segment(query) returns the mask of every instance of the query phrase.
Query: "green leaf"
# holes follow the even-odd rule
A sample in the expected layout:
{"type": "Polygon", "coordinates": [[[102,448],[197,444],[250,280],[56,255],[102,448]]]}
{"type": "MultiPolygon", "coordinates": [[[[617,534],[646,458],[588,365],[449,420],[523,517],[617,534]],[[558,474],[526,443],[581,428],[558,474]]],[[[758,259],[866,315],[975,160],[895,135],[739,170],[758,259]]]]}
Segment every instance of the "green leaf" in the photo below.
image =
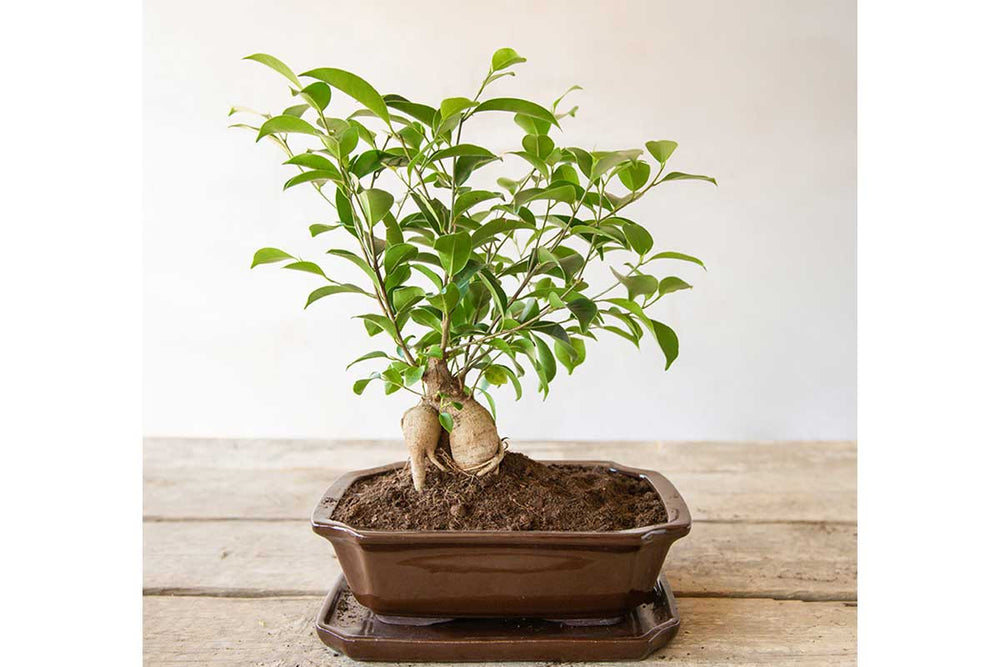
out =
{"type": "Polygon", "coordinates": [[[280,115],[300,117],[310,108],[310,104],[303,104],[301,105],[294,105],[285,109],[280,115]]]}
{"type": "Polygon", "coordinates": [[[297,93],[309,102],[310,105],[320,113],[328,106],[332,96],[329,86],[323,82],[314,82],[297,93]]]}
{"type": "Polygon", "coordinates": [[[568,89],[558,98],[554,102],[552,106],[553,110],[555,110],[565,97],[571,93],[578,90],[584,90],[581,86],[577,85],[573,85],[568,89]]]}
{"type": "Polygon", "coordinates": [[[373,283],[377,283],[377,277],[375,273],[365,260],[350,251],[339,249],[332,249],[327,251],[327,254],[329,254],[347,259],[357,266],[371,279],[373,283]]]}
{"type": "Polygon", "coordinates": [[[645,325],[647,329],[653,332],[653,326],[652,321],[645,314],[640,306],[632,300],[621,298],[609,298],[607,301],[624,309],[631,313],[645,325]]]}
{"type": "Polygon", "coordinates": [[[675,259],[694,263],[707,270],[703,262],[699,259],[695,257],[677,252],[667,251],[658,253],[650,257],[647,261],[650,261],[658,259],[675,259]]]}
{"type": "Polygon", "coordinates": [[[283,268],[285,269],[296,270],[315,274],[323,277],[329,279],[320,267],[315,263],[307,261],[298,261],[287,264],[283,268]]]}
{"type": "Polygon", "coordinates": [[[574,157],[577,164],[584,176],[590,179],[594,164],[594,156],[588,152],[579,148],[572,147],[567,149],[574,157]]]}
{"type": "Polygon", "coordinates": [[[571,376],[574,369],[583,363],[586,357],[586,350],[584,340],[577,338],[571,340],[570,345],[558,344],[555,347],[555,358],[565,367],[571,376]]]}
{"type": "Polygon", "coordinates": [[[509,379],[515,390],[515,400],[520,400],[522,396],[522,388],[517,374],[511,369],[503,365],[499,366],[509,379]]]}
{"type": "Polygon", "coordinates": [[[257,137],[257,142],[267,136],[275,134],[295,133],[313,135],[317,134],[317,130],[310,123],[295,116],[289,115],[280,115],[269,119],[262,124],[257,137]]]}
{"type": "Polygon", "coordinates": [[[634,336],[635,335],[615,326],[606,324],[599,327],[599,328],[613,333],[633,343],[639,349],[639,342],[638,338],[634,336]]]}
{"type": "Polygon", "coordinates": [[[395,246],[403,243],[403,238],[402,231],[398,222],[390,211],[383,219],[386,230],[386,243],[390,246],[395,246]]]}
{"type": "Polygon", "coordinates": [[[494,72],[499,71],[516,64],[526,62],[526,59],[522,57],[512,48],[502,48],[494,52],[491,61],[491,68],[494,72]]]}
{"type": "Polygon", "coordinates": [[[379,351],[373,351],[361,356],[353,361],[345,367],[345,371],[349,369],[354,365],[360,362],[376,358],[388,358],[388,356],[385,352],[379,351]]]}
{"type": "Polygon", "coordinates": [[[276,57],[262,53],[257,53],[242,58],[245,60],[252,60],[263,64],[284,76],[298,88],[302,88],[299,80],[289,67],[276,57]]]}
{"type": "Polygon", "coordinates": [[[323,233],[334,230],[345,225],[339,224],[333,225],[318,223],[316,223],[309,226],[310,233],[313,238],[323,233]]]}
{"type": "Polygon", "coordinates": [[[353,392],[357,395],[361,395],[367,387],[370,382],[376,378],[367,378],[356,381],[353,386],[353,392]]]}
{"type": "Polygon", "coordinates": [[[444,429],[450,433],[454,426],[454,421],[452,415],[441,410],[438,414],[438,418],[439,422],[444,429]]]}
{"type": "Polygon", "coordinates": [[[497,237],[519,229],[534,229],[534,226],[522,220],[502,219],[497,219],[486,223],[474,231],[471,236],[473,248],[477,247],[489,242],[497,237]]]}
{"type": "Polygon", "coordinates": [[[383,315],[373,314],[364,314],[356,317],[356,319],[361,319],[365,322],[366,328],[370,336],[375,335],[379,331],[383,331],[393,337],[395,336],[392,322],[389,318],[383,315]]]}
{"type": "Polygon", "coordinates": [[[470,156],[462,156],[457,159],[455,166],[455,185],[460,186],[465,183],[473,171],[500,158],[496,157],[470,156]]]}
{"type": "Polygon", "coordinates": [[[251,266],[253,268],[258,265],[277,262],[295,258],[291,255],[279,249],[267,247],[257,250],[254,255],[251,266]]]}
{"type": "Polygon", "coordinates": [[[555,377],[557,373],[555,358],[550,348],[542,339],[537,336],[532,336],[538,357],[539,366],[544,373],[544,378],[546,383],[551,382],[555,377]]]}
{"type": "Polygon", "coordinates": [[[636,296],[645,296],[657,293],[658,282],[655,277],[643,274],[623,275],[619,273],[613,268],[610,268],[612,272],[621,283],[625,285],[628,292],[629,299],[634,300],[636,296]]]}
{"type": "Polygon", "coordinates": [[[391,366],[382,372],[380,377],[383,381],[385,395],[389,395],[399,390],[403,386],[404,381],[398,369],[391,366]]]}
{"type": "Polygon", "coordinates": [[[432,107],[423,104],[412,102],[398,95],[387,95],[383,97],[387,106],[398,110],[416,119],[425,125],[429,127],[433,124],[434,115],[436,114],[436,110],[432,107]]]}
{"type": "Polygon", "coordinates": [[[464,97],[455,97],[453,98],[447,98],[442,101],[440,107],[441,120],[443,121],[452,116],[468,108],[476,105],[476,103],[464,97]]]}
{"type": "Polygon", "coordinates": [[[474,190],[462,194],[457,197],[453,215],[457,216],[484,201],[500,198],[501,196],[499,193],[481,190],[474,190]]]}
{"type": "Polygon", "coordinates": [[[539,321],[530,326],[533,331],[538,331],[547,335],[558,341],[568,344],[570,343],[570,339],[565,329],[559,323],[544,321],[539,321]]]}
{"type": "Polygon", "coordinates": [[[478,386],[474,389],[477,391],[485,398],[489,406],[492,417],[496,421],[497,416],[496,411],[496,407],[495,402],[491,395],[484,389],[478,386]]]}
{"type": "Polygon", "coordinates": [[[297,185],[308,182],[327,181],[333,181],[341,184],[343,180],[338,172],[323,170],[315,170],[303,172],[291,178],[284,184],[283,189],[286,190],[297,185]]]}
{"type": "Polygon", "coordinates": [[[566,303],[566,307],[570,310],[580,323],[581,330],[585,332],[587,331],[591,323],[597,315],[598,311],[597,305],[587,297],[580,296],[570,300],[566,303]]]}
{"type": "Polygon", "coordinates": [[[425,371],[425,366],[409,366],[404,371],[404,382],[407,386],[411,386],[420,381],[425,371]]]}
{"type": "Polygon", "coordinates": [[[537,261],[537,265],[540,269],[549,265],[553,265],[559,272],[563,272],[558,259],[551,251],[544,247],[539,247],[536,251],[537,261]]]}
{"type": "Polygon", "coordinates": [[[383,261],[386,272],[391,272],[397,268],[400,264],[408,261],[418,254],[418,249],[414,246],[407,243],[401,243],[391,246],[386,250],[383,261]]]}
{"type": "Polygon", "coordinates": [[[548,172],[548,167],[545,161],[532,153],[525,151],[514,151],[510,153],[517,156],[527,161],[536,170],[542,175],[546,175],[548,172]]]}
{"type": "Polygon", "coordinates": [[[515,123],[527,133],[533,135],[547,135],[550,129],[551,124],[542,120],[521,114],[515,114],[514,119],[515,123]]]}
{"type": "Polygon", "coordinates": [[[449,283],[442,293],[427,298],[428,302],[433,306],[444,313],[448,313],[452,312],[459,301],[461,297],[458,289],[454,283],[449,283]]]}
{"type": "Polygon", "coordinates": [[[388,125],[390,124],[390,117],[386,104],[379,93],[368,83],[358,76],[343,70],[332,68],[319,68],[303,73],[302,76],[306,76],[323,81],[343,92],[356,100],[374,113],[388,125]]]}
{"type": "Polygon", "coordinates": [[[337,168],[329,159],[317,153],[308,152],[293,156],[283,164],[302,166],[314,170],[322,170],[335,172],[337,168]]]}
{"type": "Polygon", "coordinates": [[[385,278],[384,284],[386,292],[391,294],[394,289],[399,287],[409,279],[411,275],[411,268],[405,264],[398,267],[393,271],[387,274],[385,278]]]}
{"type": "Polygon", "coordinates": [[[484,374],[485,379],[491,384],[495,386],[500,386],[506,383],[508,378],[501,366],[495,365],[491,365],[485,369],[484,374]]]}
{"type": "Polygon", "coordinates": [[[355,225],[354,214],[349,200],[342,190],[338,188],[335,195],[335,201],[336,207],[340,221],[349,225],[353,228],[355,225]]]}
{"type": "Polygon", "coordinates": [[[645,185],[649,178],[650,172],[650,167],[648,163],[639,160],[621,169],[618,174],[619,179],[625,187],[634,192],[637,191],[645,185]]]}
{"type": "Polygon", "coordinates": [[[662,140],[650,141],[645,144],[647,150],[660,164],[664,164],[670,157],[677,147],[677,143],[673,141],[662,140]]]}
{"type": "Polygon", "coordinates": [[[709,182],[717,186],[716,178],[702,175],[696,175],[679,172],[671,172],[659,180],[657,184],[669,181],[680,180],[701,180],[709,182]]]}
{"type": "Polygon", "coordinates": [[[441,334],[442,324],[439,314],[425,307],[417,307],[410,314],[411,319],[421,325],[432,329],[441,334]]]}
{"type": "Polygon", "coordinates": [[[646,229],[637,224],[625,221],[622,225],[622,230],[626,237],[632,249],[640,255],[644,255],[653,247],[653,238],[646,229]]]}
{"type": "Polygon", "coordinates": [[[344,293],[354,293],[363,294],[368,296],[374,298],[374,295],[354,285],[345,283],[325,286],[311,292],[307,298],[304,308],[308,308],[308,306],[319,299],[333,294],[344,293]]]}
{"type": "Polygon", "coordinates": [[[472,115],[489,111],[501,111],[519,114],[538,119],[559,127],[558,121],[550,111],[535,103],[526,100],[514,98],[495,98],[483,102],[472,111],[472,115]]]}
{"type": "Polygon", "coordinates": [[[576,169],[571,164],[562,164],[553,171],[552,178],[553,181],[560,180],[569,182],[575,185],[580,185],[576,169]]]}
{"type": "Polygon", "coordinates": [[[392,292],[391,297],[395,311],[398,313],[403,311],[417,303],[424,298],[424,291],[422,288],[413,286],[399,288],[392,292]]]}
{"type": "Polygon", "coordinates": [[[496,306],[498,315],[502,316],[508,311],[508,299],[499,280],[487,269],[483,269],[477,276],[478,280],[483,283],[489,292],[496,306]]]}
{"type": "Polygon", "coordinates": [[[642,154],[641,150],[635,149],[626,150],[594,153],[596,160],[589,175],[592,182],[609,170],[621,163],[637,159],[642,154]]]}
{"type": "Polygon", "coordinates": [[[693,287],[678,277],[666,277],[659,282],[658,293],[662,295],[686,289],[690,289],[693,287]]]}
{"type": "Polygon", "coordinates": [[[437,151],[428,158],[428,162],[433,162],[452,157],[474,157],[490,159],[500,159],[488,149],[472,144],[460,144],[437,151]]]}
{"type": "Polygon", "coordinates": [[[658,321],[652,320],[653,331],[660,348],[664,355],[666,360],[665,370],[668,370],[679,354],[679,344],[678,339],[674,331],[666,325],[658,321]]]}
{"type": "Polygon", "coordinates": [[[534,155],[543,160],[551,154],[555,147],[554,141],[550,137],[543,135],[537,135],[527,134],[522,139],[522,147],[529,153],[534,155]]]}
{"type": "Polygon", "coordinates": [[[373,225],[380,221],[389,213],[394,202],[394,199],[392,194],[383,190],[377,189],[370,189],[362,192],[359,197],[364,214],[370,225],[373,225]]]}
{"type": "Polygon", "coordinates": [[[441,278],[430,268],[421,264],[414,264],[412,268],[417,270],[427,277],[436,288],[440,290],[443,285],[441,278]]]}
{"type": "Polygon", "coordinates": [[[543,189],[531,188],[521,191],[514,199],[513,203],[515,207],[520,207],[532,201],[541,200],[548,200],[573,204],[576,200],[577,193],[576,186],[569,184],[562,184],[564,185],[550,186],[543,189]]]}
{"type": "Polygon", "coordinates": [[[466,232],[462,231],[439,237],[434,244],[434,248],[441,260],[442,267],[448,274],[453,276],[464,268],[469,259],[472,248],[471,236],[466,232]]]}

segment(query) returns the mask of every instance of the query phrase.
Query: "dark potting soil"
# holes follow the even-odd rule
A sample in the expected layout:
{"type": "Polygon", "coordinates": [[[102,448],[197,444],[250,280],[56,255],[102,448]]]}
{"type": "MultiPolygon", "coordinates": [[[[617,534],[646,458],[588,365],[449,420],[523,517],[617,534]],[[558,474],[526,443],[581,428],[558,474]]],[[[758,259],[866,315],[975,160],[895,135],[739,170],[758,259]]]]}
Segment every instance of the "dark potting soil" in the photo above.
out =
{"type": "Polygon", "coordinates": [[[413,488],[408,467],[359,480],[350,486],[335,508],[331,518],[362,529],[399,530],[495,530],[610,531],[634,528],[667,521],[667,513],[655,490],[647,481],[597,467],[543,464],[517,453],[508,451],[497,472],[478,478],[452,472],[441,472],[429,464],[424,491],[418,492],[413,488]]]}

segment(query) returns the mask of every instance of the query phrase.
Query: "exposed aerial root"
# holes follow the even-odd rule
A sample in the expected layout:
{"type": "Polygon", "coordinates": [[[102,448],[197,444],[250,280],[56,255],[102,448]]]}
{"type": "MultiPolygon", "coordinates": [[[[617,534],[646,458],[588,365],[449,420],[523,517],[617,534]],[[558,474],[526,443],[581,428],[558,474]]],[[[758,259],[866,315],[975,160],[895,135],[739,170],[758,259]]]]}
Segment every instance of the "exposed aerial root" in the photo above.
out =
{"type": "Polygon", "coordinates": [[[418,404],[405,412],[401,424],[405,443],[409,452],[411,473],[415,490],[422,491],[426,477],[426,461],[430,460],[439,470],[454,470],[468,475],[481,477],[497,469],[505,454],[506,445],[498,436],[495,422],[489,411],[476,401],[450,372],[444,359],[431,358],[423,376],[425,395],[418,404]],[[451,432],[444,430],[439,420],[441,413],[451,416],[451,432]],[[440,443],[441,455],[437,452],[440,443]]]}
{"type": "Polygon", "coordinates": [[[452,457],[463,471],[477,471],[492,462],[503,449],[495,424],[489,411],[469,396],[462,396],[455,400],[446,400],[440,409],[453,417],[453,426],[449,436],[449,448],[452,457]],[[457,407],[454,403],[459,403],[461,407],[457,407]]]}
{"type": "Polygon", "coordinates": [[[475,472],[476,477],[482,477],[496,469],[504,458],[507,449],[505,440],[495,456],[484,464],[480,469],[475,472]]]}
{"type": "Polygon", "coordinates": [[[440,469],[444,469],[435,454],[441,430],[437,410],[422,399],[418,404],[405,412],[401,421],[404,440],[409,454],[412,480],[415,488],[418,492],[423,489],[426,476],[426,460],[428,459],[440,469]]]}
{"type": "Polygon", "coordinates": [[[447,470],[470,477],[481,477],[496,469],[505,456],[507,449],[506,441],[504,438],[501,450],[492,458],[469,468],[464,468],[454,461],[450,454],[446,451],[441,451],[441,457],[447,470]]]}

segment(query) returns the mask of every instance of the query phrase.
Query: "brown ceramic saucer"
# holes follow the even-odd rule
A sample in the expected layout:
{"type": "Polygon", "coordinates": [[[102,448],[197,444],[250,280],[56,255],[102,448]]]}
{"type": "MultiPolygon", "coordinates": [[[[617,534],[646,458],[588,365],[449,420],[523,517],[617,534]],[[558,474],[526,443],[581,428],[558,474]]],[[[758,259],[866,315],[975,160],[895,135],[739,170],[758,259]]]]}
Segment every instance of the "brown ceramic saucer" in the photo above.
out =
{"type": "Polygon", "coordinates": [[[460,619],[424,626],[407,626],[384,623],[355,599],[342,575],[326,598],[318,616],[316,626],[319,637],[325,644],[355,660],[370,661],[444,661],[453,662],[476,661],[597,661],[642,659],[668,642],[678,632],[679,620],[675,601],[667,580],[661,576],[654,589],[655,599],[651,602],[637,606],[618,624],[581,627],[537,619],[460,619]]]}

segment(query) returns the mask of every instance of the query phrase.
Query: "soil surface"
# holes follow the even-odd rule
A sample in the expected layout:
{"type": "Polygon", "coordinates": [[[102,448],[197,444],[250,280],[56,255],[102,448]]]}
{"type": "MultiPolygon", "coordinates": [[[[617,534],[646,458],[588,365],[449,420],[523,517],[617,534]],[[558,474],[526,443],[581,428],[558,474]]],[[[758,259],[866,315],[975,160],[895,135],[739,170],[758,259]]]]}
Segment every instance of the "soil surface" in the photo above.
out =
{"type": "Polygon", "coordinates": [[[497,473],[478,478],[451,472],[441,472],[429,465],[424,492],[418,493],[413,488],[408,467],[359,480],[348,489],[330,517],[361,529],[402,530],[496,530],[615,531],[668,521],[667,512],[652,486],[647,481],[601,468],[542,464],[518,453],[508,451],[497,473]]]}

